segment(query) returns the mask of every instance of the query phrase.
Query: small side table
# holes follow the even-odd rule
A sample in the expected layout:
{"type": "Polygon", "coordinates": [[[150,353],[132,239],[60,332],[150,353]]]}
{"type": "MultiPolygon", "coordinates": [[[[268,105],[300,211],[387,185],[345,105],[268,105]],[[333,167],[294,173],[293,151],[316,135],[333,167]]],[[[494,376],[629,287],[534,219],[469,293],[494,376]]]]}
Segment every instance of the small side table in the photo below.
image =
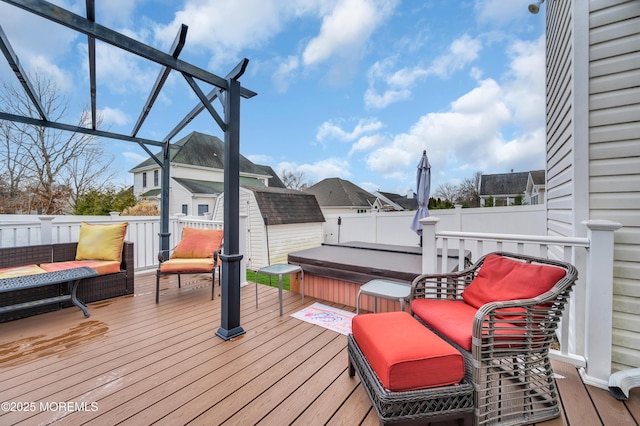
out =
{"type": "Polygon", "coordinates": [[[279,301],[280,305],[280,317],[283,313],[282,284],[282,275],[289,275],[300,272],[301,274],[301,283],[302,303],[304,303],[304,272],[299,265],[287,264],[274,264],[261,268],[256,271],[255,277],[256,289],[256,309],[258,306],[258,274],[263,274],[271,276],[278,276],[279,301]]]}
{"type": "Polygon", "coordinates": [[[404,312],[405,300],[409,298],[411,291],[411,286],[397,282],[379,279],[375,279],[361,286],[357,298],[356,314],[359,314],[360,304],[360,298],[362,294],[374,297],[374,313],[377,312],[377,299],[378,297],[391,300],[399,300],[401,308],[404,312]]]}

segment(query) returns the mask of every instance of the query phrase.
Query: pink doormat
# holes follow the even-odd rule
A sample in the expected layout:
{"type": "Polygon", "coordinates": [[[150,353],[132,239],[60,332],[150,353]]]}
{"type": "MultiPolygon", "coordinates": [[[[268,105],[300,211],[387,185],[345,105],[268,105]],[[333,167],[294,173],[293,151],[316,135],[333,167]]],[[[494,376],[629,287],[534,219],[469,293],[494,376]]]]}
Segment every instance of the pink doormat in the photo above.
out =
{"type": "Polygon", "coordinates": [[[321,304],[316,302],[312,305],[290,315],[293,317],[300,320],[323,327],[342,334],[347,335],[351,332],[351,323],[355,313],[342,310],[321,304]]]}

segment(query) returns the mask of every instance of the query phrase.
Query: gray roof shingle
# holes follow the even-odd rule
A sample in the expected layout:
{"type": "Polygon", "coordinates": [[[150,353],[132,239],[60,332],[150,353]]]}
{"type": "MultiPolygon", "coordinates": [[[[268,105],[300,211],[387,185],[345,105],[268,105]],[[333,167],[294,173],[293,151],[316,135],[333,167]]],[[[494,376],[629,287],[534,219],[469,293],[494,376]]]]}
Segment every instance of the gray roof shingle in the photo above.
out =
{"type": "Polygon", "coordinates": [[[518,172],[514,173],[499,174],[483,175],[481,177],[480,190],[480,195],[516,195],[525,193],[526,189],[529,172],[518,172]]]}
{"type": "Polygon", "coordinates": [[[354,184],[349,181],[338,178],[327,178],[306,189],[305,191],[316,196],[319,206],[350,207],[364,207],[371,208],[377,197],[354,184]]]}
{"type": "Polygon", "coordinates": [[[286,188],[258,187],[248,187],[254,194],[262,215],[268,217],[268,225],[274,225],[300,223],[325,222],[325,219],[319,206],[315,196],[304,192],[286,188]]]}

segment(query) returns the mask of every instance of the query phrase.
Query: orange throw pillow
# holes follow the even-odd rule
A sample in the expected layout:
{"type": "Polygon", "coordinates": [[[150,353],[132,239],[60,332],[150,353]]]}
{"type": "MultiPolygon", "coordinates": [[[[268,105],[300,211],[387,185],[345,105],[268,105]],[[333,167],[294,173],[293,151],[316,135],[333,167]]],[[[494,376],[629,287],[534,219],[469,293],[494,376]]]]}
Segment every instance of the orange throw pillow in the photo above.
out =
{"type": "Polygon", "coordinates": [[[223,230],[204,229],[196,228],[184,227],[182,231],[182,238],[172,254],[170,258],[204,258],[213,257],[213,252],[219,249],[223,239],[224,234],[223,230]]]}
{"type": "Polygon", "coordinates": [[[566,271],[560,268],[552,266],[531,264],[493,254],[489,254],[485,260],[476,277],[463,292],[462,296],[465,302],[477,308],[489,302],[528,299],[538,296],[548,291],[561,279],[566,275],[566,271]]]}

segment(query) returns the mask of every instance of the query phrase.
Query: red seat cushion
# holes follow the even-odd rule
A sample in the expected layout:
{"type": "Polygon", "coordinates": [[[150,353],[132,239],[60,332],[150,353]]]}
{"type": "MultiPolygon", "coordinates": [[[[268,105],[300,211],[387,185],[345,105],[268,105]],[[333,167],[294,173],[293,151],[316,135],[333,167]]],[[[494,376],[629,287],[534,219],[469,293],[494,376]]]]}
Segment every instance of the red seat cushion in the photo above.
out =
{"type": "Polygon", "coordinates": [[[119,261],[97,260],[78,260],[74,261],[69,261],[41,264],[40,267],[46,271],[51,272],[65,270],[82,267],[89,267],[95,270],[100,275],[106,275],[120,272],[121,263],[119,261]]]}
{"type": "Polygon", "coordinates": [[[160,263],[160,272],[165,273],[184,273],[209,272],[213,272],[214,263],[212,258],[197,258],[193,259],[185,258],[174,258],[160,263]]]}
{"type": "MultiPolygon", "coordinates": [[[[414,315],[419,318],[443,336],[467,351],[471,351],[472,345],[473,323],[477,309],[461,300],[445,300],[417,299],[412,301],[411,309],[414,315]]],[[[506,320],[499,320],[493,337],[501,342],[495,347],[510,347],[523,345],[526,335],[526,330],[516,324],[510,323],[506,320]]]]}
{"type": "Polygon", "coordinates": [[[476,277],[462,293],[462,298],[469,304],[477,308],[489,302],[516,300],[533,298],[547,292],[561,279],[566,275],[566,271],[560,268],[552,266],[531,264],[508,258],[495,254],[491,254],[486,257],[476,277]]]}
{"type": "Polygon", "coordinates": [[[358,315],[352,319],[352,332],[355,340],[384,387],[392,391],[404,391],[458,384],[464,376],[464,361],[460,352],[422,325],[407,312],[390,312],[386,313],[358,315]]]}

